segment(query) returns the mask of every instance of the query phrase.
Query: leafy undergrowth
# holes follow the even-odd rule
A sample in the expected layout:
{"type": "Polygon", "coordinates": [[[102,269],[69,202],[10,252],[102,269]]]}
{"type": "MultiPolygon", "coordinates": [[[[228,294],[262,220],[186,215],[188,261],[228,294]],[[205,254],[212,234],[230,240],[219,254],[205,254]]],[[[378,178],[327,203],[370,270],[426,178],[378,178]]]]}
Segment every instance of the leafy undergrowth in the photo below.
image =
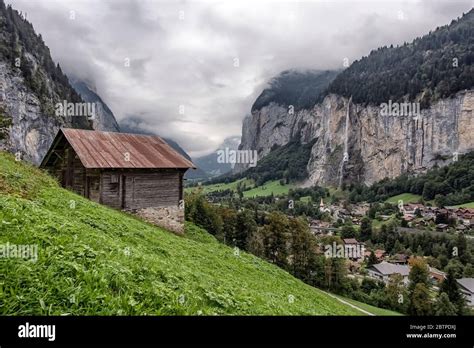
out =
{"type": "Polygon", "coordinates": [[[187,224],[187,237],[180,237],[121,212],[96,204],[73,193],[58,187],[53,180],[39,170],[15,161],[12,156],[0,152],[0,245],[38,245],[38,260],[0,257],[0,315],[212,315],[216,314],[271,315],[360,315],[360,312],[303,283],[277,267],[246,253],[237,253],[232,249],[219,243],[205,231],[191,224],[187,224]]]}

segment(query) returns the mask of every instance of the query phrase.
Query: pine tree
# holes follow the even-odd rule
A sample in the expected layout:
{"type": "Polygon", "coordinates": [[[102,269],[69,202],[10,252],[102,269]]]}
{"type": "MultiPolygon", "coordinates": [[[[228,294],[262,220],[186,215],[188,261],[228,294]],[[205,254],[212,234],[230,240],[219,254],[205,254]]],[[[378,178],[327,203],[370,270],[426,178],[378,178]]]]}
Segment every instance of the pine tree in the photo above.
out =
{"type": "Polygon", "coordinates": [[[249,210],[243,210],[237,214],[236,221],[235,232],[236,246],[242,249],[247,250],[248,241],[251,235],[257,230],[257,226],[253,213],[249,210]]]}
{"type": "Polygon", "coordinates": [[[450,316],[457,315],[457,309],[455,305],[450,302],[448,295],[444,292],[443,292],[438,296],[434,309],[434,314],[438,316],[450,316]]]}
{"type": "Polygon", "coordinates": [[[408,314],[415,316],[424,316],[432,314],[431,307],[429,291],[426,285],[422,283],[417,283],[410,297],[410,303],[408,307],[408,314]]]}
{"type": "Polygon", "coordinates": [[[448,297],[449,301],[456,307],[456,311],[458,315],[462,315],[465,311],[465,300],[460,290],[455,277],[455,273],[453,268],[449,268],[447,274],[446,279],[441,283],[440,290],[440,294],[445,293],[448,297]]]}
{"type": "Polygon", "coordinates": [[[372,225],[371,220],[367,217],[363,217],[361,222],[360,233],[360,237],[362,241],[365,241],[370,239],[371,238],[372,230],[372,225]]]}
{"type": "Polygon", "coordinates": [[[423,259],[416,258],[416,259],[410,259],[411,269],[408,277],[410,281],[408,288],[411,294],[418,284],[422,284],[426,287],[430,286],[429,285],[429,270],[427,265],[423,259]]]}
{"type": "Polygon", "coordinates": [[[377,257],[375,255],[374,251],[371,251],[371,252],[368,259],[367,266],[369,266],[369,267],[373,265],[378,263],[377,257]]]}
{"type": "Polygon", "coordinates": [[[287,246],[288,238],[287,234],[289,223],[288,218],[283,214],[279,212],[272,212],[268,218],[268,223],[263,227],[262,231],[264,238],[264,247],[265,257],[273,263],[281,267],[286,269],[287,263],[288,250],[287,246]]]}
{"type": "Polygon", "coordinates": [[[336,293],[340,293],[344,292],[347,282],[347,267],[345,258],[327,258],[326,261],[325,267],[326,283],[329,290],[336,293]]]}
{"type": "Polygon", "coordinates": [[[388,304],[389,304],[390,308],[398,311],[403,313],[406,312],[408,300],[408,293],[405,286],[403,282],[403,277],[399,274],[394,274],[390,279],[387,285],[384,290],[384,293],[388,304]]]}
{"type": "Polygon", "coordinates": [[[311,234],[307,225],[301,218],[291,218],[289,226],[292,232],[291,233],[291,242],[292,270],[292,274],[301,279],[308,280],[312,277],[309,272],[309,266],[312,260],[316,247],[315,239],[311,234]]]}

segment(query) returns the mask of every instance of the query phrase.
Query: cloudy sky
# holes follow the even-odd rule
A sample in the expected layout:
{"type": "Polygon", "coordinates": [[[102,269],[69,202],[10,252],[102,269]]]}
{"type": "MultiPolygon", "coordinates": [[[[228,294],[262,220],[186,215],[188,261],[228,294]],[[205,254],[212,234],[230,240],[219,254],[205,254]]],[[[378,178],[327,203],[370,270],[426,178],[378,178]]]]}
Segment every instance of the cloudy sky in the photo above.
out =
{"type": "Polygon", "coordinates": [[[130,0],[5,0],[18,10],[24,12],[50,48],[53,57],[68,75],[74,75],[94,85],[97,92],[113,111],[119,122],[136,117],[143,128],[177,141],[192,156],[199,156],[213,151],[227,136],[240,135],[242,119],[249,113],[252,104],[269,79],[285,69],[340,69],[345,58],[352,62],[379,46],[404,43],[450,21],[473,7],[473,0],[367,1],[289,1],[255,0],[194,1],[130,0]]]}

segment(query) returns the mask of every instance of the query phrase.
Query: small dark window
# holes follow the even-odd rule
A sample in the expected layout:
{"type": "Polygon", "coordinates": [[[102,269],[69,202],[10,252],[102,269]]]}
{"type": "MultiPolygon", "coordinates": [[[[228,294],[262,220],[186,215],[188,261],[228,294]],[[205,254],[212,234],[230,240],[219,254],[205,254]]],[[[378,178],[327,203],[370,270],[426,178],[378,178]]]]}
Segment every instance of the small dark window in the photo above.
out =
{"type": "Polygon", "coordinates": [[[117,184],[119,182],[118,175],[111,175],[110,182],[110,183],[115,184],[117,184]]]}

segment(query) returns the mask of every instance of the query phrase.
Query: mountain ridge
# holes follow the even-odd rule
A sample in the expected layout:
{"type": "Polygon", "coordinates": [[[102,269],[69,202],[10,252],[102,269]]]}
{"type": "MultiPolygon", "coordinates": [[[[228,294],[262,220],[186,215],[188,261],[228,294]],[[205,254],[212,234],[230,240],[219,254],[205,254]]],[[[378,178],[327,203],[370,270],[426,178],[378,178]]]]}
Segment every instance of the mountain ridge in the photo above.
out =
{"type": "Polygon", "coordinates": [[[86,116],[56,116],[55,105],[65,102],[82,103],[82,99],[70,84],[68,78],[62,71],[59,64],[55,64],[51,57],[49,49],[44,42],[41,36],[36,34],[32,25],[17,11],[13,9],[11,5],[5,6],[4,0],[0,0],[0,122],[3,126],[1,130],[0,148],[18,154],[23,158],[37,164],[41,161],[52,141],[58,129],[62,126],[77,128],[92,129],[92,125],[86,116]]]}
{"type": "Polygon", "coordinates": [[[240,136],[232,136],[227,138],[218,146],[216,150],[207,155],[195,158],[193,161],[199,169],[198,171],[188,171],[185,176],[186,178],[191,179],[209,179],[213,177],[224,175],[232,171],[233,167],[231,163],[219,163],[218,159],[218,155],[217,151],[221,150],[225,151],[226,147],[229,150],[237,150],[240,143],[240,136]]]}
{"type": "MultiPolygon", "coordinates": [[[[474,44],[471,34],[474,29],[474,9],[465,15],[451,24],[414,41],[422,43],[416,45],[415,57],[426,55],[425,48],[429,50],[431,38],[438,53],[431,56],[436,57],[443,52],[443,47],[456,46],[456,52],[463,52],[457,66],[451,66],[456,72],[445,69],[438,75],[429,75],[437,78],[438,83],[432,86],[427,79],[405,79],[397,75],[406,64],[396,59],[404,55],[410,44],[391,49],[382,49],[362,59],[338,74],[323,92],[319,92],[321,101],[307,108],[291,110],[285,102],[270,102],[259,109],[253,108],[252,113],[243,120],[240,150],[257,150],[260,161],[276,147],[281,147],[295,141],[305,144],[315,141],[306,168],[309,176],[300,182],[301,186],[323,185],[337,186],[353,183],[370,184],[388,177],[396,177],[404,173],[420,173],[433,166],[447,164],[456,152],[463,153],[474,149],[474,123],[472,113],[474,105],[473,79],[466,80],[470,87],[466,91],[462,83],[450,85],[445,90],[445,98],[438,88],[452,79],[452,74],[462,75],[473,71],[473,53],[474,44]],[[385,103],[409,102],[420,104],[420,118],[402,115],[383,115],[381,107],[376,105],[377,96],[391,97],[385,103]],[[409,93],[401,99],[390,91],[402,81],[406,84],[400,91],[421,91],[412,100],[409,93]],[[373,66],[375,82],[367,78],[367,73],[360,69],[361,64],[366,70],[373,66]],[[366,101],[361,99],[361,91],[366,91],[366,101]],[[367,86],[357,82],[365,77],[367,86]],[[393,81],[384,89],[383,81],[393,81]],[[383,62],[391,62],[385,70],[383,62]],[[440,162],[440,156],[448,159],[440,162]],[[382,85],[373,84],[378,80],[382,85]],[[338,90],[341,94],[331,93],[338,90]]],[[[433,69],[438,60],[427,59],[422,69],[433,69]]],[[[241,173],[248,169],[248,165],[236,165],[233,173],[241,173]]]]}

